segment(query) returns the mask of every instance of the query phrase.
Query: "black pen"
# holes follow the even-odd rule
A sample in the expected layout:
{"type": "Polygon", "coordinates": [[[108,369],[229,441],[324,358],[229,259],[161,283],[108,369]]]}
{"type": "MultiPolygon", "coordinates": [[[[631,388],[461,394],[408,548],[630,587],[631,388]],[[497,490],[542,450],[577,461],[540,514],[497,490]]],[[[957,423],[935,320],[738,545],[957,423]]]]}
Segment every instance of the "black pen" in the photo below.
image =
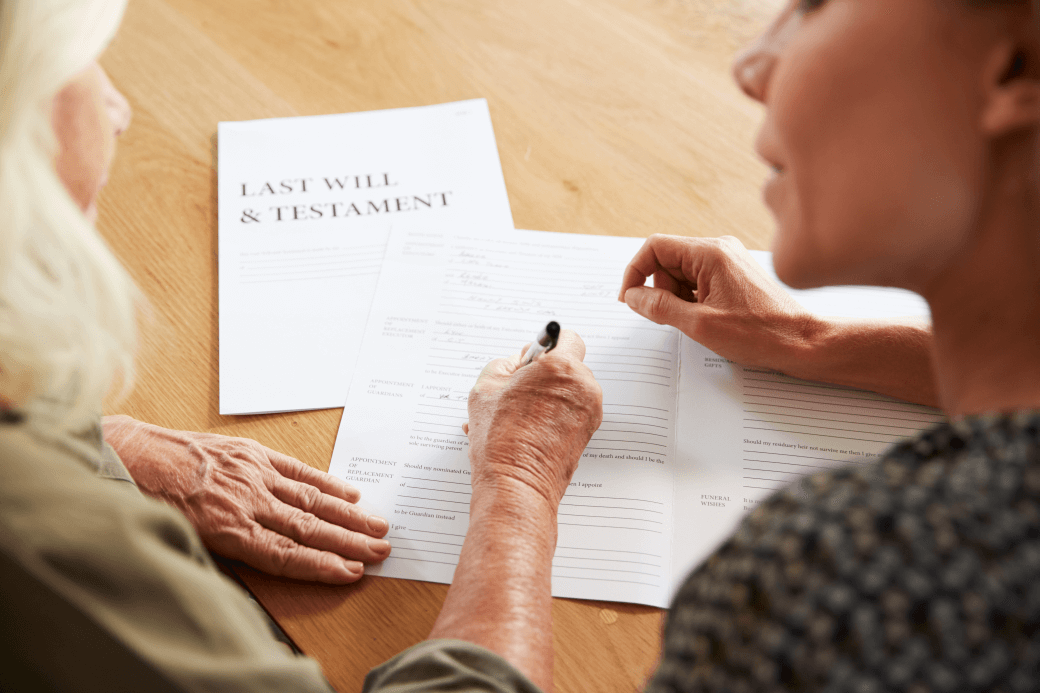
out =
{"type": "Polygon", "coordinates": [[[558,342],[561,327],[556,321],[550,321],[537,336],[529,349],[521,360],[520,367],[528,364],[536,357],[541,354],[549,351],[556,347],[558,342]]]}

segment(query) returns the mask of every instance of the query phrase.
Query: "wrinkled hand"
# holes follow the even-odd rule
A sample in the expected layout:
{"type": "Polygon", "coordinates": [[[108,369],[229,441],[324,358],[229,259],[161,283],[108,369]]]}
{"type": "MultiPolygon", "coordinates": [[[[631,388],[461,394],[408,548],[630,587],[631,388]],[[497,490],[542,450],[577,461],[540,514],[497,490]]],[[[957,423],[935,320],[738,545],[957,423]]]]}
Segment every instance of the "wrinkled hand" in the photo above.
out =
{"type": "Polygon", "coordinates": [[[584,362],[585,345],[575,332],[562,331],[557,348],[536,358],[532,363],[519,369],[520,356],[497,359],[484,368],[470,393],[468,402],[469,422],[463,427],[469,438],[474,492],[484,486],[499,487],[503,480],[511,480],[529,487],[549,502],[554,514],[576,468],[585,446],[602,421],[602,390],[584,362]]]}
{"type": "Polygon", "coordinates": [[[619,298],[636,312],[656,323],[674,326],[696,341],[722,356],[746,365],[765,367],[786,371],[790,362],[809,341],[819,321],[792,298],[752,257],[740,242],[733,237],[699,238],[652,235],[626,268],[619,298]],[[646,279],[653,276],[654,288],[644,286],[646,279]]]}
{"type": "Polygon", "coordinates": [[[353,582],[364,574],[363,562],[380,562],[389,555],[390,544],[381,538],[388,530],[387,522],[354,506],[361,494],[347,483],[249,439],[163,429],[123,416],[109,416],[103,422],[105,439],[116,451],[143,493],[172,505],[184,513],[210,550],[274,575],[339,584],[353,582]]]}

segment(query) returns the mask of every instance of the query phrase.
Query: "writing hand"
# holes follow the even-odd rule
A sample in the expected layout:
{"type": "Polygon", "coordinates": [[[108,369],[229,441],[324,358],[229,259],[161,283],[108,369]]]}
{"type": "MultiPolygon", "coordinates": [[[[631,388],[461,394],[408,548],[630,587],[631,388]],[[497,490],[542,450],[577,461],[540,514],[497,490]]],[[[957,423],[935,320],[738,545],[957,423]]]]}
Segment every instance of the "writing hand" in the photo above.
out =
{"type": "Polygon", "coordinates": [[[820,322],[795,301],[752,257],[736,238],[696,238],[656,235],[649,238],[626,268],[619,298],[636,312],[656,323],[674,326],[696,341],[722,356],[744,364],[788,371],[790,364],[806,346],[820,322]],[[653,277],[654,288],[644,286],[648,277],[653,277]]]}
{"type": "Polygon", "coordinates": [[[534,490],[550,504],[553,514],[569,483],[583,450],[602,420],[602,391],[588,367],[583,362],[585,345],[575,332],[564,330],[556,348],[541,355],[529,365],[519,368],[520,355],[493,361],[484,368],[469,395],[468,406],[470,420],[463,428],[469,437],[474,493],[484,485],[498,488],[502,481],[518,482],[534,490]]]}
{"type": "Polygon", "coordinates": [[[387,522],[355,506],[361,494],[345,482],[251,440],[213,434],[168,430],[119,415],[103,418],[104,433],[143,493],[176,507],[188,518],[209,550],[274,575],[338,584],[353,582],[364,574],[363,562],[380,562],[390,554],[390,544],[381,538],[388,530],[387,522]]]}
{"type": "Polygon", "coordinates": [[[449,592],[430,637],[468,640],[503,656],[545,691],[553,690],[553,651],[551,582],[553,555],[556,547],[558,506],[585,447],[602,420],[602,391],[583,361],[585,346],[574,332],[563,331],[555,348],[519,369],[520,356],[494,360],[483,369],[468,397],[469,421],[462,427],[469,437],[472,488],[469,526],[449,592]]]}

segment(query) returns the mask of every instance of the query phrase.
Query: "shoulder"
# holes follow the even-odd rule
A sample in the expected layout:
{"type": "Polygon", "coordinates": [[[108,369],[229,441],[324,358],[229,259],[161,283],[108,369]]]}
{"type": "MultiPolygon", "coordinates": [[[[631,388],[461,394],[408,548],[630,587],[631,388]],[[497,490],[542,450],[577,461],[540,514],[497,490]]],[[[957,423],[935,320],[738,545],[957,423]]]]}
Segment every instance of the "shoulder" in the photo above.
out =
{"type": "Polygon", "coordinates": [[[665,656],[652,690],[687,689],[675,683],[702,677],[716,688],[743,680],[764,688],[844,686],[860,683],[872,689],[905,688],[920,682],[942,689],[946,683],[978,679],[984,687],[1040,665],[1040,650],[1021,639],[1040,626],[1040,542],[1040,415],[1028,414],[975,418],[943,425],[894,448],[879,461],[815,475],[764,502],[746,518],[736,533],[691,575],[676,597],[666,631],[665,656]],[[1017,662],[1011,655],[1029,651],[1037,661],[1017,662]],[[1021,628],[994,632],[992,623],[1019,624],[1021,628]]]}

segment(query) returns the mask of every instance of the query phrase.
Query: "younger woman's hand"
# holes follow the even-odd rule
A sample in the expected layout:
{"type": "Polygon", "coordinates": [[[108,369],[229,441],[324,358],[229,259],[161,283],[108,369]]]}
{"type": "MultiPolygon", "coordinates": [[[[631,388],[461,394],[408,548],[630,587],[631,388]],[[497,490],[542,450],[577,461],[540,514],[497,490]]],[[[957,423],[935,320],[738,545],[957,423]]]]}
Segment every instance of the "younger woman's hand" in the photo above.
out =
{"type": "Polygon", "coordinates": [[[626,268],[619,298],[636,312],[656,323],[674,326],[696,341],[720,355],[743,364],[788,371],[791,364],[811,341],[819,321],[792,298],[752,257],[740,242],[733,237],[699,238],[652,235],[626,268]],[[653,289],[644,285],[648,277],[653,277],[653,289]]]}

